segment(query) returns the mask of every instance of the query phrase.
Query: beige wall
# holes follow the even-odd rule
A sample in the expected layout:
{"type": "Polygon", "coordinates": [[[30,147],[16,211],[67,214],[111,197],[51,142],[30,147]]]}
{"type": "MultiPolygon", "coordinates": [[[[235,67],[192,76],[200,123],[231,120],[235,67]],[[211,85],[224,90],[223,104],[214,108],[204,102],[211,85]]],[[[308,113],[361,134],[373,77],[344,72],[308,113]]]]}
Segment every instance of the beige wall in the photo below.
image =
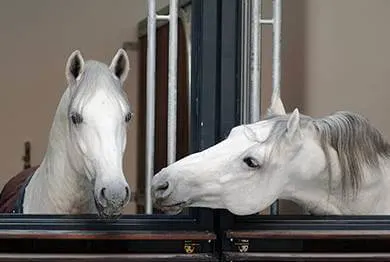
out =
{"type": "MultiPolygon", "coordinates": [[[[54,113],[60,98],[65,89],[64,65],[68,56],[74,49],[80,49],[86,59],[94,59],[109,63],[116,51],[124,41],[136,41],[137,22],[147,16],[146,0],[117,0],[113,1],[101,0],[69,0],[63,1],[41,0],[28,1],[22,0],[0,0],[0,117],[1,121],[0,150],[1,167],[0,186],[2,187],[7,180],[22,169],[23,142],[29,140],[32,144],[32,164],[39,164],[46,148],[48,135],[54,113]]],[[[125,172],[131,185],[136,185],[136,131],[137,119],[143,116],[136,115],[129,131],[125,165],[125,172]]],[[[137,55],[135,51],[129,51],[131,70],[125,86],[134,110],[137,106],[137,55]]],[[[158,9],[167,4],[168,0],[157,0],[158,9]]],[[[132,204],[127,211],[133,211],[132,204]]]]}
{"type": "Polygon", "coordinates": [[[388,113],[390,109],[390,54],[389,50],[390,44],[390,32],[388,28],[390,23],[390,0],[311,0],[306,2],[307,7],[306,14],[306,31],[305,44],[307,48],[305,52],[305,105],[306,113],[314,115],[321,115],[342,109],[360,112],[370,119],[375,126],[380,129],[385,136],[390,140],[390,123],[388,113]]]}
{"type": "Polygon", "coordinates": [[[296,0],[292,1],[284,1],[283,10],[283,40],[282,59],[283,69],[282,92],[290,111],[297,105],[304,113],[315,116],[322,116],[337,110],[350,110],[362,113],[371,120],[374,125],[379,128],[386,137],[390,139],[390,123],[387,112],[390,108],[390,90],[389,86],[390,78],[390,54],[389,50],[390,42],[390,33],[388,29],[390,22],[390,1],[384,0],[296,0]]]}

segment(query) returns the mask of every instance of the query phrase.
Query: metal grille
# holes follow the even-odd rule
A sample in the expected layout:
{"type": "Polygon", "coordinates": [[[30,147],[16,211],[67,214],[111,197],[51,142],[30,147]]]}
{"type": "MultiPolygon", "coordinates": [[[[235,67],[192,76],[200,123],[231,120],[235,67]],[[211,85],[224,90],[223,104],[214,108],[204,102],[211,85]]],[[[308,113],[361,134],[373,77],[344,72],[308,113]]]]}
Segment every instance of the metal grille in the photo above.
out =
{"type": "Polygon", "coordinates": [[[156,46],[156,20],[169,20],[169,35],[168,90],[168,116],[167,159],[169,165],[176,160],[176,118],[177,96],[177,60],[178,26],[178,0],[170,0],[169,7],[169,15],[158,15],[156,12],[156,0],[148,0],[147,39],[147,88],[146,123],[146,154],[145,199],[145,210],[146,214],[152,214],[151,182],[154,172],[154,150],[155,96],[156,46]]]}
{"type": "MultiPolygon", "coordinates": [[[[260,120],[261,78],[261,34],[263,25],[271,25],[273,28],[273,42],[272,97],[280,96],[281,70],[281,57],[280,53],[281,41],[281,13],[282,9],[281,0],[273,0],[273,17],[270,19],[262,19],[262,0],[252,0],[248,1],[242,1],[243,15],[241,51],[242,72],[241,73],[241,90],[242,102],[241,113],[242,123],[252,123],[260,120]]],[[[158,15],[156,12],[156,0],[148,0],[147,39],[147,92],[146,129],[146,153],[145,212],[152,215],[151,181],[154,174],[154,140],[155,106],[156,32],[156,20],[163,20],[169,21],[169,35],[168,90],[168,121],[167,144],[167,165],[176,161],[176,118],[177,96],[177,60],[178,38],[178,0],[169,0],[169,15],[158,15]]],[[[278,214],[278,201],[271,206],[271,214],[278,214]]]]}

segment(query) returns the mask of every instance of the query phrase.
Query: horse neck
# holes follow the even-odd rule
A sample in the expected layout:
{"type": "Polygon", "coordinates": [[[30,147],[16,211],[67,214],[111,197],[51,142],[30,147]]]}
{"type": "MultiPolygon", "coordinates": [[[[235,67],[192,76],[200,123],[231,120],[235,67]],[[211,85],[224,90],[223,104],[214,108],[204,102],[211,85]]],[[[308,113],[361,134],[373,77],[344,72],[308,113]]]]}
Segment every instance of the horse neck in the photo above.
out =
{"type": "Polygon", "coordinates": [[[57,109],[50,132],[48,146],[40,166],[35,173],[26,189],[24,204],[24,209],[25,213],[70,213],[91,212],[93,208],[92,190],[89,189],[90,185],[87,180],[86,176],[82,176],[74,171],[69,162],[66,142],[68,138],[67,109],[70,97],[69,88],[63,95],[57,109]]]}
{"type": "Polygon", "coordinates": [[[356,195],[351,194],[343,195],[342,188],[342,177],[335,151],[331,157],[331,162],[333,170],[331,176],[327,169],[318,174],[311,175],[309,179],[304,178],[292,184],[282,198],[296,202],[307,211],[312,214],[321,215],[369,215],[390,214],[390,161],[386,158],[379,157],[379,167],[373,168],[374,167],[365,166],[362,180],[356,195]],[[329,177],[333,180],[329,184],[329,177]]]}

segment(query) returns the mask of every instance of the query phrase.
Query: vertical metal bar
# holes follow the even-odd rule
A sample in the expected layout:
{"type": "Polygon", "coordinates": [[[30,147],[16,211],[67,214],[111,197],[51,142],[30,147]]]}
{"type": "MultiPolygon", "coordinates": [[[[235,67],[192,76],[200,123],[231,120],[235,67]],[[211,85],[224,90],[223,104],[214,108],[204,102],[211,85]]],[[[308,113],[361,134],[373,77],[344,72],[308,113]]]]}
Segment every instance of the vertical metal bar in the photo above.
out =
{"type": "Polygon", "coordinates": [[[261,46],[260,42],[261,28],[260,20],[261,12],[261,0],[252,0],[251,16],[251,38],[250,45],[251,43],[250,54],[250,93],[251,91],[250,100],[250,123],[256,122],[260,120],[260,68],[261,46]]]}
{"type": "MultiPolygon", "coordinates": [[[[281,18],[282,20],[281,13],[282,11],[281,0],[273,0],[273,66],[272,75],[273,85],[272,100],[276,96],[280,96],[281,71],[281,18]]],[[[279,202],[277,201],[271,205],[271,215],[275,215],[279,214],[279,202]]]]}
{"type": "Polygon", "coordinates": [[[155,0],[148,0],[148,5],[147,54],[147,118],[146,123],[147,127],[146,132],[146,166],[145,189],[145,214],[153,214],[151,190],[151,181],[154,174],[154,135],[155,125],[155,77],[156,63],[155,59],[156,55],[156,23],[157,19],[164,20],[169,20],[169,46],[168,79],[168,119],[167,156],[168,164],[173,163],[176,159],[176,138],[177,84],[177,73],[178,19],[178,0],[170,0],[169,11],[169,15],[156,15],[156,4],[155,0]]]}
{"type": "Polygon", "coordinates": [[[250,96],[248,91],[249,87],[250,69],[250,43],[249,39],[250,33],[250,23],[247,21],[250,20],[250,13],[251,1],[241,1],[242,15],[241,29],[240,56],[240,74],[241,84],[240,82],[241,88],[241,106],[240,110],[241,114],[240,116],[241,120],[241,124],[246,124],[249,122],[250,108],[250,104],[248,101],[250,96]]]}
{"type": "Polygon", "coordinates": [[[168,165],[172,163],[176,160],[176,145],[177,113],[177,69],[178,29],[178,0],[170,0],[169,11],[169,58],[168,81],[168,118],[167,147],[167,163],[168,165]]]}
{"type": "Polygon", "coordinates": [[[154,174],[154,141],[155,119],[155,89],[156,49],[156,5],[155,0],[148,0],[148,8],[147,31],[147,92],[146,119],[146,165],[145,188],[145,214],[152,214],[153,210],[152,206],[151,187],[151,181],[154,174]]]}
{"type": "MultiPolygon", "coordinates": [[[[188,107],[188,126],[191,126],[191,96],[192,98],[191,89],[191,62],[192,57],[191,52],[191,37],[192,31],[191,33],[192,14],[191,16],[192,11],[185,8],[186,7],[182,8],[179,7],[179,21],[181,20],[182,23],[186,41],[185,41],[187,52],[187,68],[188,80],[187,78],[188,84],[187,88],[188,94],[188,99],[187,101],[189,106],[188,107]]],[[[188,128],[188,137],[191,137],[191,128],[188,128]]],[[[188,146],[190,147],[190,139],[189,142],[188,146]]]]}
{"type": "Polygon", "coordinates": [[[274,0],[273,9],[273,22],[274,20],[273,29],[273,71],[273,96],[280,96],[281,74],[281,11],[282,7],[281,4],[281,0],[274,0]]]}

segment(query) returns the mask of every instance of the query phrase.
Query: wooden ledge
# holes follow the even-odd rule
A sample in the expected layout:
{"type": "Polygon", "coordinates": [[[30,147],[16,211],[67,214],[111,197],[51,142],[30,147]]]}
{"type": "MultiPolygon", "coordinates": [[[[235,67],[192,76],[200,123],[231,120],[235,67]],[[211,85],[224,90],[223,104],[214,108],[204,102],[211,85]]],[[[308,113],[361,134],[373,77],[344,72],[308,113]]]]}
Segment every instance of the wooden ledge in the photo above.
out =
{"type": "Polygon", "coordinates": [[[327,239],[367,239],[371,238],[378,239],[390,239],[390,230],[261,230],[243,231],[226,231],[226,237],[231,238],[264,239],[327,239]]]}
{"type": "Polygon", "coordinates": [[[216,235],[209,232],[187,231],[180,231],[176,232],[172,231],[114,231],[110,232],[104,231],[105,232],[95,231],[60,231],[30,230],[5,230],[0,232],[0,239],[16,239],[20,238],[27,239],[67,239],[90,240],[216,240],[216,235]]]}
{"type": "Polygon", "coordinates": [[[157,261],[155,262],[164,261],[219,261],[210,254],[142,254],[38,254],[34,253],[28,254],[0,254],[0,261],[4,262],[25,261],[43,261],[41,262],[50,261],[81,261],[85,262],[92,261],[104,262],[111,261],[119,262],[128,261],[157,261]]]}
{"type": "Polygon", "coordinates": [[[390,261],[390,253],[255,253],[247,252],[249,253],[224,252],[225,260],[230,261],[390,261]]]}

